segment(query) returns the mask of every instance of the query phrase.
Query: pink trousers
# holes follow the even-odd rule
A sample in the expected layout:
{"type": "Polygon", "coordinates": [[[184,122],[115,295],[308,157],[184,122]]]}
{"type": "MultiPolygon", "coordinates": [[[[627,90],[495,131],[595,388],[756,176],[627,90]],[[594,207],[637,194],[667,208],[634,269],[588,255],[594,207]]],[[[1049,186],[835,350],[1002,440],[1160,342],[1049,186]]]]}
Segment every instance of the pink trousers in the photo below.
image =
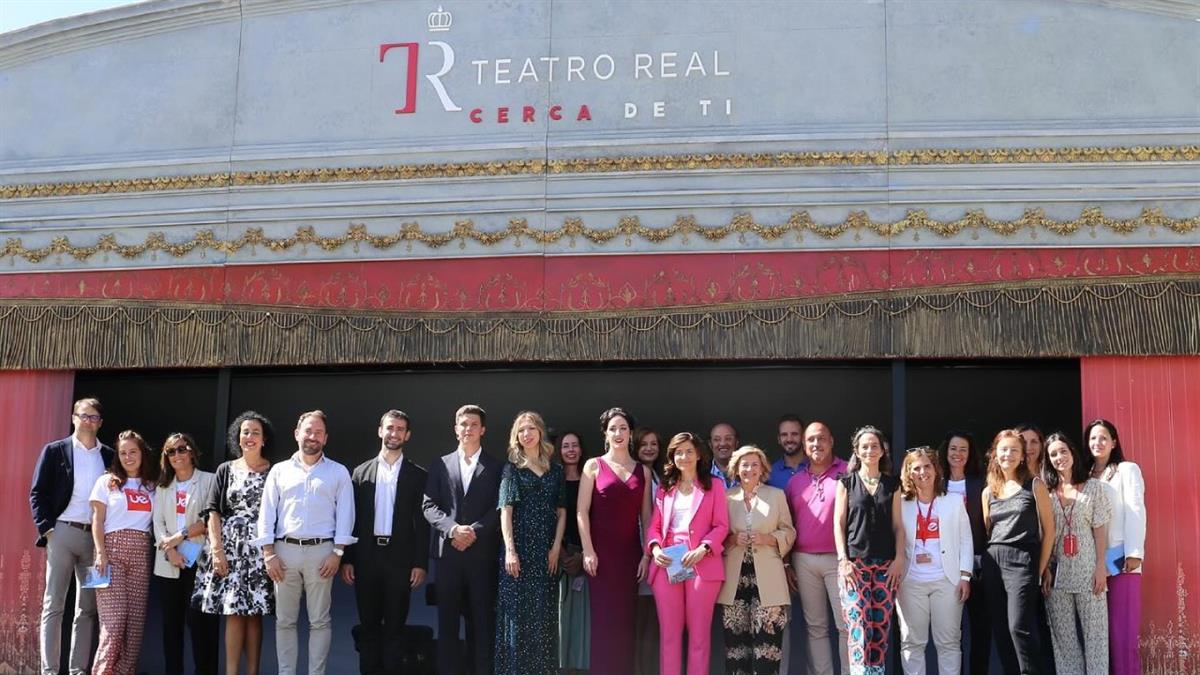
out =
{"type": "Polygon", "coordinates": [[[1122,573],[1108,577],[1109,641],[1111,671],[1112,675],[1141,675],[1141,666],[1139,655],[1139,639],[1141,619],[1141,574],[1133,573],[1122,573]]]}
{"type": "Polygon", "coordinates": [[[683,643],[683,633],[686,626],[688,635],[687,664],[687,675],[708,675],[710,663],[712,620],[716,600],[722,586],[722,581],[704,581],[696,578],[677,584],[670,583],[667,573],[663,571],[656,575],[652,588],[655,600],[660,631],[660,675],[679,675],[683,672],[681,658],[683,643]]]}

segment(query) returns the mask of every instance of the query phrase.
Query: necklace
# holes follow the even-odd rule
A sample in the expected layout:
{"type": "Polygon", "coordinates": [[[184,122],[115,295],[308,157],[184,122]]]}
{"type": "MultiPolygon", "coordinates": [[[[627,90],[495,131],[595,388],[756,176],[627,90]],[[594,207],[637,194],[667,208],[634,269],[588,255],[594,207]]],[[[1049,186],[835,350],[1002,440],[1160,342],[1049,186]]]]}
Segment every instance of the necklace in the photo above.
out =
{"type": "Polygon", "coordinates": [[[864,484],[870,487],[874,487],[878,485],[880,481],[880,476],[870,477],[865,475],[860,472],[860,477],[864,484]]]}

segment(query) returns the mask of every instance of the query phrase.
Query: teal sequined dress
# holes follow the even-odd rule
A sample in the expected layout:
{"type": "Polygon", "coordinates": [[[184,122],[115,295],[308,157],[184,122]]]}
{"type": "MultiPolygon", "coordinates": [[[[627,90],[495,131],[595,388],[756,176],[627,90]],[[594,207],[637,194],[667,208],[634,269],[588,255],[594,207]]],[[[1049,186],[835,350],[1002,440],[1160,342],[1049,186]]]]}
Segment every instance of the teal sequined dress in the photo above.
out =
{"type": "Polygon", "coordinates": [[[558,671],[558,574],[550,574],[548,567],[548,555],[553,544],[557,523],[557,509],[566,507],[566,492],[563,468],[555,462],[541,477],[526,468],[518,469],[510,463],[505,465],[500,488],[499,507],[513,506],[513,535],[520,563],[520,576],[514,579],[504,570],[504,551],[500,555],[494,671],[496,675],[556,675],[558,671]]]}

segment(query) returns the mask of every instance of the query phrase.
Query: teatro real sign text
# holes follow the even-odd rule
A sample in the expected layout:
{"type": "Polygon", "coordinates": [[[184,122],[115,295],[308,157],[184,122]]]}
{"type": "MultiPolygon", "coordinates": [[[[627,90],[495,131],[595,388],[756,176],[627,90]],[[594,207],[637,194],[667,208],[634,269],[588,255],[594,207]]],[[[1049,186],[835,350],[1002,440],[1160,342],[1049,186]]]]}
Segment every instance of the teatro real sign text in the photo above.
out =
{"type": "MultiPolygon", "coordinates": [[[[460,68],[454,47],[444,39],[433,39],[425,43],[411,42],[384,43],[379,46],[379,63],[384,64],[403,60],[407,63],[402,105],[393,111],[398,115],[415,114],[424,82],[436,97],[444,112],[465,114],[470,123],[533,123],[543,119],[553,122],[590,122],[594,115],[610,116],[615,119],[664,118],[684,106],[690,106],[702,117],[716,116],[729,117],[734,113],[732,98],[693,96],[687,100],[672,100],[664,96],[649,100],[625,100],[597,103],[590,101],[566,103],[553,101],[540,108],[527,102],[532,90],[529,86],[543,83],[632,82],[699,80],[728,77],[730,73],[718,49],[644,52],[636,51],[626,54],[597,53],[554,56],[542,55],[510,55],[470,59],[466,65],[471,71],[476,94],[486,88],[498,88],[506,97],[511,91],[512,101],[503,105],[471,105],[472,92],[452,91],[445,82],[456,67],[460,68]]],[[[453,15],[440,6],[428,16],[428,30],[437,37],[447,37],[453,23],[453,15]]]]}

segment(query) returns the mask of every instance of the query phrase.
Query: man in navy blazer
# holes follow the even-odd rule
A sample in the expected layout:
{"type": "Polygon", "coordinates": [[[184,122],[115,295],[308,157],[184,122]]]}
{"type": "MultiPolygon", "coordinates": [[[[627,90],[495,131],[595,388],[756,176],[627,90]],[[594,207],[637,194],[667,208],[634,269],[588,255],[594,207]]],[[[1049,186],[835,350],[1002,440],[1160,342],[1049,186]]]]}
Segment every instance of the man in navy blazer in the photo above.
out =
{"type": "Polygon", "coordinates": [[[102,423],[102,405],[92,397],[74,402],[72,410],[73,435],[44,445],[36,464],[30,492],[30,502],[33,519],[38,532],[37,547],[47,547],[46,581],[39,634],[42,674],[49,675],[59,673],[62,614],[72,575],[76,581],[76,605],[73,623],[69,671],[73,675],[86,673],[91,653],[96,617],[95,591],[80,587],[93,563],[94,552],[91,531],[91,508],[89,496],[96,482],[112,463],[114,454],[111,448],[99,442],[97,433],[102,423]]]}
{"type": "Polygon", "coordinates": [[[424,496],[424,515],[435,531],[430,554],[438,560],[436,583],[438,622],[438,668],[440,675],[460,675],[464,672],[479,675],[491,674],[495,624],[494,611],[498,579],[500,537],[498,502],[503,462],[481,452],[481,439],[485,431],[486,412],[477,405],[464,405],[456,411],[454,428],[459,444],[456,450],[442,457],[431,466],[424,496]],[[465,665],[459,633],[459,616],[465,617],[469,652],[465,665]]]}
{"type": "Polygon", "coordinates": [[[410,418],[404,412],[392,409],[382,415],[378,432],[381,443],[380,452],[355,468],[352,474],[356,516],[354,532],[357,542],[347,547],[341,570],[344,582],[355,586],[361,630],[358,642],[361,675],[398,675],[405,672],[405,627],[409,610],[411,592],[424,581],[428,565],[429,524],[424,518],[423,499],[428,472],[404,455],[404,446],[411,436],[410,418]]]}

